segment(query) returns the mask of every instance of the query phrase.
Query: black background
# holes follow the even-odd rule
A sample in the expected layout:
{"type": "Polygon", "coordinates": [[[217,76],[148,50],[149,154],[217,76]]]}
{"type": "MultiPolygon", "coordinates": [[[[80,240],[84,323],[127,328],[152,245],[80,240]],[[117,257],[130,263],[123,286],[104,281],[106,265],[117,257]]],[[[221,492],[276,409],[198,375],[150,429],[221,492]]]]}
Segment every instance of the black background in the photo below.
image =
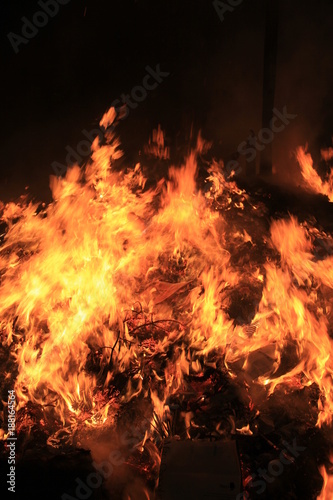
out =
{"type": "MultiPolygon", "coordinates": [[[[31,195],[47,201],[50,195],[48,187],[52,161],[65,162],[67,144],[75,149],[78,142],[83,139],[82,130],[93,128],[112,101],[142,82],[147,64],[154,68],[158,64],[171,74],[120,124],[119,131],[125,153],[130,162],[147,141],[152,130],[159,122],[165,130],[171,145],[187,139],[192,122],[196,130],[202,129],[204,137],[214,141],[214,155],[228,159],[252,129],[258,132],[261,125],[262,83],[265,20],[264,9],[265,0],[244,0],[221,22],[211,0],[107,0],[72,0],[59,8],[59,13],[26,44],[19,45],[19,54],[15,53],[7,36],[9,32],[21,35],[24,15],[30,20],[40,8],[36,1],[1,0],[2,73],[0,198],[4,201],[17,198],[28,184],[31,195]]],[[[333,133],[333,65],[331,51],[333,44],[333,2],[326,0],[280,0],[279,45],[276,106],[281,109],[286,105],[289,112],[297,114],[297,119],[274,140],[274,161],[283,177],[290,181],[294,162],[291,154],[295,147],[308,141],[315,155],[322,146],[330,146],[333,133]]]]}

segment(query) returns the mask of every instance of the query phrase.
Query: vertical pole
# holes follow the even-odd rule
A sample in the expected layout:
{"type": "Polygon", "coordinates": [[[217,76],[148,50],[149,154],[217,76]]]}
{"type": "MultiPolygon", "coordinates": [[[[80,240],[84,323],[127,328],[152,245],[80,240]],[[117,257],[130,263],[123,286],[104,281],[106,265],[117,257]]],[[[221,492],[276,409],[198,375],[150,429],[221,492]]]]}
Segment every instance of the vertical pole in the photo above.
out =
{"type": "MultiPolygon", "coordinates": [[[[263,95],[262,124],[262,128],[270,128],[270,124],[273,114],[275,96],[276,76],[277,49],[278,45],[278,12],[279,0],[264,0],[265,4],[266,18],[264,57],[263,95]]],[[[267,175],[272,174],[272,154],[273,152],[272,143],[266,145],[265,149],[262,151],[260,159],[260,174],[267,175]]]]}

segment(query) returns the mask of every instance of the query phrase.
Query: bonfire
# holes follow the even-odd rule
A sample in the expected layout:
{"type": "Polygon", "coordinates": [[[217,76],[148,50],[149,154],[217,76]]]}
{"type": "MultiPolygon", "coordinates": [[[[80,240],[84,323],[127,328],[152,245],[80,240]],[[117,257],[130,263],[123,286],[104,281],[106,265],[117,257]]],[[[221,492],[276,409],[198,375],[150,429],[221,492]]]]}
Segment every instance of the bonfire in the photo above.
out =
{"type": "MultiPolygon", "coordinates": [[[[331,499],[333,492],[330,455],[332,451],[333,371],[333,252],[332,225],[321,223],[305,211],[303,216],[270,210],[270,195],[261,192],[249,194],[224,168],[223,161],[204,160],[210,146],[200,136],[181,166],[172,166],[161,129],[155,132],[146,150],[168,164],[168,175],[146,184],[144,164],[119,168],[120,142],[112,125],[117,115],[112,107],[103,117],[104,139],[95,138],[90,159],[84,166],[72,165],[64,177],[51,176],[52,203],[46,206],[22,197],[19,201],[1,205],[0,302],[2,429],[3,454],[7,457],[11,438],[16,437],[16,464],[50,453],[62,456],[88,449],[91,462],[104,480],[99,482],[111,498],[163,498],[161,464],[169,443],[236,443],[241,465],[242,484],[233,486],[238,498],[255,498],[265,490],[268,498],[300,498],[299,484],[310,466],[313,479],[301,498],[331,499]],[[16,403],[15,431],[8,428],[8,390],[16,403]],[[277,478],[282,475],[285,492],[277,478]]],[[[309,189],[326,196],[325,203],[333,202],[332,176],[325,182],[316,174],[309,154],[302,148],[296,154],[309,189]]],[[[93,480],[76,483],[93,491],[93,480]]],[[[73,498],[75,486],[61,497],[73,498]]]]}

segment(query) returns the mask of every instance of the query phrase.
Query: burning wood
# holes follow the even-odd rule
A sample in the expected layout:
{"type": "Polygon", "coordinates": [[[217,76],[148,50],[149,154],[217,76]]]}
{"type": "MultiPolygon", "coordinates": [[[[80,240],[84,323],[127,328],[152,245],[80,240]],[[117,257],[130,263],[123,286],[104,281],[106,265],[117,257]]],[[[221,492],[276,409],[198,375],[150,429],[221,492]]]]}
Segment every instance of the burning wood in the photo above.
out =
{"type": "MultiPolygon", "coordinates": [[[[71,167],[64,178],[51,178],[53,201],[48,207],[24,200],[1,206],[2,240],[0,259],[1,286],[0,291],[1,337],[3,354],[9,356],[1,389],[3,393],[14,388],[17,399],[17,422],[18,444],[21,450],[34,446],[75,449],[107,428],[116,436],[128,421],[147,422],[145,434],[136,443],[135,454],[121,463],[137,471],[147,490],[156,488],[160,455],[165,438],[197,439],[237,437],[251,444],[267,433],[265,444],[277,452],[290,438],[290,425],[304,438],[308,432],[325,433],[326,454],[332,446],[331,438],[333,401],[333,357],[330,329],[333,301],[333,258],[324,248],[320,255],[315,251],[319,241],[330,242],[330,232],[316,226],[309,218],[302,221],[293,216],[267,222],[265,205],[225,178],[222,164],[213,163],[208,170],[209,190],[204,193],[197,186],[197,159],[206,149],[201,140],[180,168],[170,167],[168,180],[161,180],[147,190],[141,164],[122,173],[117,172],[115,164],[121,153],[113,131],[108,130],[104,143],[94,140],[92,158],[84,168],[71,167]]],[[[243,472],[255,460],[246,444],[242,450],[243,472]]],[[[102,117],[106,126],[111,126],[116,114],[111,110],[102,117]]],[[[2,440],[9,438],[2,409],[2,440]]],[[[108,484],[111,492],[118,490],[113,477],[108,484]]],[[[165,147],[159,132],[156,138],[158,145],[165,147]]]]}

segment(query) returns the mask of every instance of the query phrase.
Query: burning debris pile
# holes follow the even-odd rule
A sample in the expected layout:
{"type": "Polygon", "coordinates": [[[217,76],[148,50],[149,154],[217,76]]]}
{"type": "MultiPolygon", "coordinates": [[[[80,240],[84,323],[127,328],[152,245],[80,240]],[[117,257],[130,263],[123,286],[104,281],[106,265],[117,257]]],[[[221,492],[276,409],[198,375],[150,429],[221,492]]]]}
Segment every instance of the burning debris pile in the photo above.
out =
{"type": "MultiPolygon", "coordinates": [[[[333,306],[333,242],[330,228],[319,227],[314,218],[277,215],[272,221],[265,203],[269,198],[256,199],[223,174],[223,163],[211,162],[202,191],[197,184],[198,164],[208,147],[201,138],[180,169],[170,165],[168,180],[162,179],[148,189],[141,164],[122,172],[116,165],[121,156],[120,145],[111,128],[116,113],[111,109],[100,122],[106,129],[104,140],[94,139],[91,158],[84,168],[71,167],[64,178],[51,177],[53,201],[49,206],[35,204],[24,199],[1,206],[0,297],[2,380],[2,400],[13,387],[17,398],[17,459],[24,461],[31,453],[57,453],[70,456],[78,450],[91,449],[92,459],[105,458],[100,444],[109,442],[118,454],[118,474],[106,475],[105,487],[112,498],[154,498],[163,446],[169,439],[220,441],[236,438],[241,458],[244,495],[253,498],[295,498],[331,498],[330,454],[332,450],[333,370],[332,330],[333,306]],[[131,454],[123,450],[130,440],[131,454]]],[[[1,414],[3,443],[8,438],[5,404],[1,414]]],[[[165,146],[159,130],[157,151],[165,146]]],[[[306,155],[301,150],[298,156],[303,168],[306,155]]],[[[158,157],[168,160],[169,152],[158,157]]]]}

